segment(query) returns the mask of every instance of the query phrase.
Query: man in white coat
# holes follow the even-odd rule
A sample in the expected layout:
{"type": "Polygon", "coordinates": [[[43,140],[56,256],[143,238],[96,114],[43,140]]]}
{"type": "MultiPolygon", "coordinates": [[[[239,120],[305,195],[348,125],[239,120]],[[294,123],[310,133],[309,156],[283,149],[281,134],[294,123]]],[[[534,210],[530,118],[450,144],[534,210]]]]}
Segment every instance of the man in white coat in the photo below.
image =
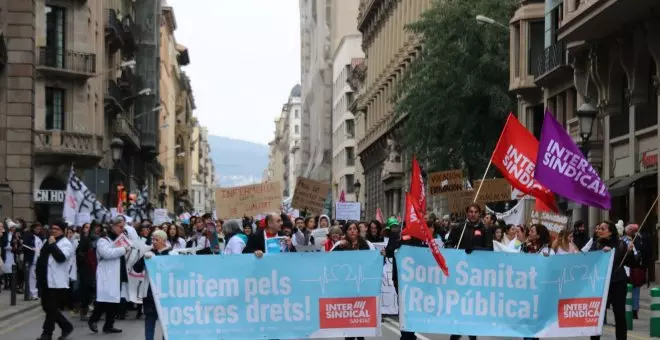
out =
{"type": "Polygon", "coordinates": [[[62,313],[59,308],[61,304],[68,295],[69,283],[69,272],[70,262],[75,256],[74,249],[71,243],[64,235],[64,229],[66,225],[62,219],[54,222],[50,228],[50,236],[48,240],[41,249],[38,260],[36,264],[36,274],[38,289],[41,296],[41,304],[43,309],[46,314],[43,326],[43,332],[38,340],[51,340],[56,324],[60,327],[62,334],[57,340],[65,340],[74,330],[73,326],[62,313]]]}
{"type": "Polygon", "coordinates": [[[97,289],[96,302],[94,310],[88,322],[89,327],[94,333],[98,332],[97,323],[100,319],[102,314],[105,313],[105,322],[103,328],[103,333],[121,333],[122,331],[114,327],[115,316],[117,315],[121,298],[121,289],[122,283],[127,283],[128,279],[124,255],[129,251],[130,245],[125,242],[124,227],[124,220],[120,215],[113,219],[112,224],[107,232],[107,235],[101,238],[97,242],[96,253],[98,262],[96,274],[97,289]]]}

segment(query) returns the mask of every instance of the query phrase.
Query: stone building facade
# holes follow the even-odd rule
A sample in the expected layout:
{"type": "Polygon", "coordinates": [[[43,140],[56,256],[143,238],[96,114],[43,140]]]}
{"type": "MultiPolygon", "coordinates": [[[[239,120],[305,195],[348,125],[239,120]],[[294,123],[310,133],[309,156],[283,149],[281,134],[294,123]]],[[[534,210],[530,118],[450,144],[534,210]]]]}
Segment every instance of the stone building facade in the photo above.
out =
{"type": "Polygon", "coordinates": [[[572,0],[524,1],[510,22],[511,32],[511,88],[518,96],[518,117],[535,134],[540,134],[544,108],[549,108],[577,142],[581,143],[578,109],[587,102],[599,109],[590,138],[583,143],[589,159],[609,186],[612,197],[612,210],[606,211],[565,202],[565,207],[573,221],[582,219],[591,228],[604,219],[622,220],[626,223],[641,223],[650,209],[651,213],[644,227],[654,243],[654,259],[657,259],[657,239],[658,207],[652,207],[658,193],[657,156],[660,145],[658,138],[660,103],[660,19],[656,14],[660,4],[652,0],[634,1],[572,0]]]}
{"type": "Polygon", "coordinates": [[[30,221],[34,218],[33,207],[34,141],[33,134],[34,102],[36,81],[35,28],[35,1],[5,1],[0,4],[0,28],[2,32],[0,39],[0,216],[22,217],[30,221]]]}
{"type": "Polygon", "coordinates": [[[365,54],[365,62],[353,66],[353,76],[351,81],[357,88],[358,95],[352,109],[357,121],[358,137],[357,152],[364,170],[365,214],[367,218],[375,217],[377,208],[381,209],[385,215],[396,215],[401,214],[406,183],[406,175],[409,164],[402,153],[401,146],[400,117],[394,117],[392,98],[398,81],[409,64],[419,52],[420,46],[418,39],[412,34],[405,30],[405,26],[417,20],[426,9],[430,8],[432,1],[428,0],[359,0],[358,28],[362,35],[362,48],[365,54]]]}

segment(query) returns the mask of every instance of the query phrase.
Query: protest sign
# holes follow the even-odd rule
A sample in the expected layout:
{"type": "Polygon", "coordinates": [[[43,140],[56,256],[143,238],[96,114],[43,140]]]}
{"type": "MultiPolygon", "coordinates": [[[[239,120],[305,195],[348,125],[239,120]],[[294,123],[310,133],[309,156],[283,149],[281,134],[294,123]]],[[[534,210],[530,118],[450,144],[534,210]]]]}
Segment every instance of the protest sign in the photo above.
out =
{"type": "Polygon", "coordinates": [[[383,257],[376,251],[356,251],[350,252],[311,253],[301,254],[294,253],[269,256],[257,259],[251,254],[222,256],[221,260],[214,256],[156,256],[146,261],[148,272],[160,322],[168,340],[190,339],[193,334],[195,338],[238,339],[276,339],[380,336],[380,322],[379,299],[382,276],[383,257]]]}
{"type": "Polygon", "coordinates": [[[73,225],[80,225],[84,222],[88,222],[90,219],[100,223],[109,223],[111,218],[111,214],[102,203],[98,201],[94,193],[92,193],[82,181],[76,176],[73,168],[71,168],[66,191],[62,214],[63,217],[66,222],[73,225]],[[81,221],[77,220],[81,217],[81,221]]]}
{"type": "Polygon", "coordinates": [[[359,221],[361,213],[361,207],[359,202],[336,202],[335,217],[336,220],[355,221],[359,221]]]}
{"type": "Polygon", "coordinates": [[[327,183],[313,180],[301,177],[298,177],[291,205],[293,208],[315,214],[322,214],[324,209],[324,205],[330,189],[330,185],[327,183]]]}
{"type": "Polygon", "coordinates": [[[555,238],[559,232],[567,227],[568,221],[568,217],[563,215],[557,214],[550,212],[542,212],[532,211],[530,215],[530,222],[533,224],[543,224],[550,232],[552,237],[555,238]]]}
{"type": "Polygon", "coordinates": [[[258,184],[227,188],[218,188],[215,190],[216,204],[216,210],[221,218],[241,218],[245,216],[255,216],[261,214],[280,211],[280,206],[282,199],[282,187],[280,182],[267,182],[258,184]]]}
{"type": "Polygon", "coordinates": [[[452,170],[437,172],[430,173],[428,177],[429,188],[428,189],[429,195],[434,196],[440,195],[444,193],[451,192],[460,191],[464,190],[464,184],[463,179],[462,170],[458,169],[459,170],[452,170]]]}
{"type": "Polygon", "coordinates": [[[171,220],[168,215],[168,211],[169,210],[160,208],[158,209],[154,209],[153,216],[153,224],[156,225],[162,225],[162,224],[171,222],[171,220]]]}
{"type": "Polygon", "coordinates": [[[505,252],[487,252],[477,251],[467,254],[463,250],[444,249],[443,254],[450,265],[451,277],[444,276],[432,257],[428,255],[428,249],[404,246],[396,254],[400,298],[400,322],[402,330],[424,333],[432,333],[523,338],[528,337],[546,338],[601,335],[614,252],[595,252],[547,257],[505,252]]]}
{"type": "MultiPolygon", "coordinates": [[[[509,201],[511,196],[511,185],[504,179],[485,179],[481,188],[476,203],[482,207],[482,210],[485,209],[485,204],[503,201],[509,201]]],[[[448,200],[449,210],[453,213],[464,213],[465,208],[473,202],[481,181],[475,181],[474,190],[469,190],[450,192],[446,193],[448,200]]]]}

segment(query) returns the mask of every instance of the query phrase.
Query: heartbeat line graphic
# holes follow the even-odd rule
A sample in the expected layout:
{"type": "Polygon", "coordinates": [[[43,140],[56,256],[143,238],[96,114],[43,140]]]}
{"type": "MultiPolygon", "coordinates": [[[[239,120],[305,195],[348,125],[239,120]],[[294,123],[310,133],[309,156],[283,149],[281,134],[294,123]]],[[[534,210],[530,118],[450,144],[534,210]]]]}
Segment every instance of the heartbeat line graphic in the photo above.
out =
{"type": "Polygon", "coordinates": [[[374,277],[365,277],[364,275],[362,266],[358,264],[357,273],[353,273],[353,268],[349,265],[345,264],[343,265],[333,265],[329,270],[327,266],[323,266],[323,272],[319,278],[301,280],[301,282],[313,282],[321,284],[321,292],[325,295],[325,291],[328,284],[334,282],[354,282],[359,293],[362,285],[365,281],[375,280],[382,281],[382,276],[374,277]]]}
{"type": "Polygon", "coordinates": [[[585,265],[574,265],[570,269],[564,268],[562,272],[555,280],[549,281],[543,281],[540,283],[547,284],[556,284],[558,287],[558,291],[561,295],[564,285],[573,282],[578,281],[588,281],[593,293],[596,292],[596,283],[605,279],[605,277],[600,277],[598,268],[595,264],[592,269],[593,270],[589,270],[589,267],[585,265]],[[579,276],[579,279],[576,279],[576,276],[579,276]]]}

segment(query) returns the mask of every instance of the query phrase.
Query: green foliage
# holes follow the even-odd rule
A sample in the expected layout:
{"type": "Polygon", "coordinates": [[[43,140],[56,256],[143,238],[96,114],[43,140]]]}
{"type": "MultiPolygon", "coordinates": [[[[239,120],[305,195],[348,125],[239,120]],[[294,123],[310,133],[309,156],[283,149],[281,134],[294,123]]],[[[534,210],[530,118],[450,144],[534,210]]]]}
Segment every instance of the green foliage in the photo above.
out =
{"type": "Polygon", "coordinates": [[[509,78],[509,31],[503,27],[478,23],[475,18],[480,13],[504,23],[511,17],[514,7],[514,0],[435,0],[432,8],[425,12],[419,21],[410,25],[408,29],[420,36],[423,48],[418,58],[413,61],[399,84],[396,97],[396,112],[400,115],[407,114],[405,121],[405,147],[417,154],[418,159],[430,162],[431,170],[441,170],[465,167],[471,180],[481,176],[489,160],[506,118],[512,107],[512,98],[508,92],[509,78]]]}

